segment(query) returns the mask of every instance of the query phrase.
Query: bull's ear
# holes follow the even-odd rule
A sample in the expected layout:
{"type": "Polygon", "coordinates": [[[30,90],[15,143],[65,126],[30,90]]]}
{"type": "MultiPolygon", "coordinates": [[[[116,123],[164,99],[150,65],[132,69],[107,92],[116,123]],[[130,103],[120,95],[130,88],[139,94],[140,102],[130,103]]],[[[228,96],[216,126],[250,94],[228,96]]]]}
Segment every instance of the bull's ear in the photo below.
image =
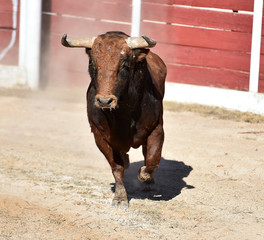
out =
{"type": "Polygon", "coordinates": [[[145,59],[150,50],[149,49],[145,49],[141,48],[139,49],[135,49],[134,52],[134,57],[135,57],[137,62],[139,62],[145,59]]]}

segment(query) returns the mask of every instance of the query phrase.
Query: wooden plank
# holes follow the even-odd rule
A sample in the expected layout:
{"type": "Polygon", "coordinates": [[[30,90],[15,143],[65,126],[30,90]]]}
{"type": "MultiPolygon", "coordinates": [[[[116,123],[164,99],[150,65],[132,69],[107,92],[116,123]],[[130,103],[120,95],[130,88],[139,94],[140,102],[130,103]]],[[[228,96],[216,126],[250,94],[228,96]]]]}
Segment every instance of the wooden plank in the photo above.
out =
{"type": "Polygon", "coordinates": [[[153,38],[159,42],[163,43],[167,43],[180,45],[191,46],[206,48],[226,50],[247,52],[251,51],[251,33],[244,33],[205,29],[201,29],[197,28],[162,24],[149,23],[143,22],[141,29],[141,34],[143,34],[153,38]]]}
{"type": "Polygon", "coordinates": [[[189,47],[178,45],[172,45],[168,44],[158,43],[155,48],[152,49],[152,51],[158,54],[165,62],[169,63],[173,63],[191,65],[202,66],[227,69],[241,71],[249,71],[250,67],[250,54],[246,53],[220,50],[207,49],[205,48],[189,47]]]}
{"type": "Polygon", "coordinates": [[[62,69],[52,69],[54,68],[50,69],[48,83],[45,84],[48,84],[50,86],[55,86],[74,87],[88,87],[88,86],[90,82],[90,78],[88,74],[88,73],[79,72],[69,71],[62,69]]]}
{"type": "Polygon", "coordinates": [[[263,74],[264,74],[264,54],[261,54],[260,59],[260,73],[263,74]]]}
{"type": "Polygon", "coordinates": [[[264,93],[264,74],[261,74],[259,80],[259,91],[260,93],[264,93]]]}
{"type": "MultiPolygon", "coordinates": [[[[15,42],[13,46],[5,55],[1,61],[0,59],[0,64],[9,65],[17,65],[18,63],[18,35],[17,33],[15,42]]],[[[1,38],[0,45],[0,53],[2,53],[8,46],[11,40],[12,32],[12,30],[2,29],[0,29],[0,40],[1,38]]]]}
{"type": "Polygon", "coordinates": [[[0,28],[12,28],[13,26],[12,14],[13,16],[12,12],[0,12],[0,28]]]}
{"type": "Polygon", "coordinates": [[[166,4],[172,5],[174,4],[178,5],[182,5],[198,7],[218,8],[222,9],[239,10],[249,11],[253,11],[254,1],[255,0],[231,0],[233,1],[227,0],[221,0],[223,1],[215,0],[167,0],[142,0],[143,3],[147,3],[166,4]]]}
{"type": "MultiPolygon", "coordinates": [[[[259,78],[259,92],[264,93],[264,54],[262,53],[260,57],[260,67],[259,71],[260,69],[259,78]]],[[[264,50],[263,48],[264,48],[263,44],[262,46],[262,51],[264,50]]],[[[263,42],[263,39],[262,40],[263,42]]]]}
{"type": "Polygon", "coordinates": [[[109,22],[95,21],[91,21],[86,19],[72,18],[65,17],[59,16],[51,16],[43,14],[44,21],[48,19],[46,18],[50,18],[51,22],[51,32],[60,33],[58,34],[68,33],[69,37],[74,37],[95,36],[104,33],[108,31],[122,31],[128,33],[130,33],[131,26],[127,25],[109,22]]]}
{"type": "Polygon", "coordinates": [[[0,12],[11,11],[11,12],[13,11],[13,7],[12,0],[1,0],[0,8],[0,12]]]}
{"type": "MultiPolygon", "coordinates": [[[[73,5],[71,1],[67,0],[64,0],[63,3],[64,4],[60,4],[61,1],[59,0],[50,0],[46,1],[43,1],[43,5],[42,10],[45,12],[53,12],[54,9],[62,9],[68,8],[73,5]],[[62,6],[63,5],[65,6],[62,6]]],[[[126,5],[130,7],[132,6],[132,0],[97,0],[96,2],[98,2],[99,2],[102,4],[107,4],[118,5],[116,4],[126,5]]],[[[75,0],[74,3],[74,4],[79,5],[81,4],[82,8],[89,8],[90,5],[95,3],[94,0],[85,0],[79,1],[81,0],[75,0]],[[82,4],[83,3],[85,4],[82,4]]],[[[6,0],[4,1],[9,1],[7,0],[6,0]]],[[[68,11],[68,9],[65,10],[68,11]]],[[[60,11],[62,10],[58,10],[60,11]]]]}
{"type": "Polygon", "coordinates": [[[206,68],[191,66],[179,65],[175,65],[167,64],[168,72],[167,81],[181,83],[191,84],[205,86],[210,86],[222,88],[234,89],[239,90],[243,90],[247,91],[249,87],[249,75],[250,74],[236,71],[225,71],[220,69],[206,68]]]}
{"type": "Polygon", "coordinates": [[[100,1],[114,4],[121,4],[132,5],[132,0],[102,0],[100,1]]]}
{"type": "Polygon", "coordinates": [[[251,15],[237,13],[227,12],[221,12],[211,11],[203,9],[193,9],[167,5],[156,5],[142,3],[142,19],[147,20],[157,21],[170,23],[174,23],[188,25],[201,27],[216,28],[234,31],[245,32],[252,32],[252,28],[253,16],[251,15]]]}
{"type": "Polygon", "coordinates": [[[0,51],[2,51],[9,43],[11,38],[12,32],[12,30],[4,29],[0,29],[0,40],[1,38],[0,45],[0,51]]]}
{"type": "Polygon", "coordinates": [[[44,11],[60,14],[66,14],[81,17],[100,19],[104,19],[118,21],[131,22],[131,12],[132,10],[131,5],[125,4],[113,4],[106,1],[102,1],[86,0],[75,0],[73,5],[71,0],[64,0],[62,5],[61,0],[51,0],[51,5],[49,8],[48,6],[44,7],[44,11]]]}
{"type": "Polygon", "coordinates": [[[261,41],[261,54],[264,54],[264,36],[262,36],[261,41]]]}

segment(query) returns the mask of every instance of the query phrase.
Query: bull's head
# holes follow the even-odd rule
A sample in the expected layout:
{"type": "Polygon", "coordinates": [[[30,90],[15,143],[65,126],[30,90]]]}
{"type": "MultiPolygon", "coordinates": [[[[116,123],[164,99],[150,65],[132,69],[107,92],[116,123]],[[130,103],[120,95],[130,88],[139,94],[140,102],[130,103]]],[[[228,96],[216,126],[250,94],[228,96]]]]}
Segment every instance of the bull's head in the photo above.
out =
{"type": "Polygon", "coordinates": [[[95,99],[95,105],[99,108],[107,108],[112,109],[116,107],[118,99],[126,87],[133,74],[135,62],[142,61],[148,52],[148,48],[154,47],[156,45],[156,41],[145,36],[139,37],[130,37],[123,33],[109,32],[109,33],[90,38],[72,39],[67,39],[67,35],[65,33],[61,40],[62,45],[66,47],[74,47],[85,48],[89,56],[89,71],[93,82],[94,79],[97,92],[95,99]]]}

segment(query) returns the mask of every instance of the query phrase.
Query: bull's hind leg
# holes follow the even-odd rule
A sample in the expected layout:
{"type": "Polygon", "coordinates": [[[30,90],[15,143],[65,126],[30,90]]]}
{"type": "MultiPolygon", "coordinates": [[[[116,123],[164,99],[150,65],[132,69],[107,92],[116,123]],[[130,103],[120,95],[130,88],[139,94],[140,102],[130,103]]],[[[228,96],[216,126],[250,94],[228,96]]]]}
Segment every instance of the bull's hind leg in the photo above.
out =
{"type": "Polygon", "coordinates": [[[154,177],[153,177],[155,169],[159,166],[160,161],[161,157],[162,148],[164,140],[164,134],[163,125],[159,124],[152,132],[147,139],[147,141],[146,145],[143,145],[143,153],[145,160],[145,166],[141,167],[139,171],[139,175],[138,177],[140,181],[150,183],[154,183],[154,177]]]}
{"type": "Polygon", "coordinates": [[[128,207],[127,193],[126,192],[123,181],[124,172],[125,168],[129,163],[128,155],[124,153],[121,154],[121,153],[113,151],[112,147],[102,138],[100,132],[96,129],[98,128],[93,127],[92,130],[94,134],[95,141],[97,145],[100,150],[104,155],[108,161],[111,167],[112,171],[115,181],[115,191],[114,198],[111,204],[115,206],[128,207]]]}

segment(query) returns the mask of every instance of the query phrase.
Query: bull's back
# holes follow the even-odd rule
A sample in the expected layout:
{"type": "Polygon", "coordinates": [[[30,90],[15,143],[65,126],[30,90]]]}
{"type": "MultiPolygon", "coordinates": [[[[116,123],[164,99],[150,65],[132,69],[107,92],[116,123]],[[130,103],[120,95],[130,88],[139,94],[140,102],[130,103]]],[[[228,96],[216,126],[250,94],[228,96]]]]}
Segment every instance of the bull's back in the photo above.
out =
{"type": "Polygon", "coordinates": [[[167,69],[165,64],[161,58],[156,54],[150,51],[149,52],[146,58],[147,62],[148,69],[150,73],[152,80],[153,84],[160,95],[162,99],[163,98],[165,89],[165,80],[167,72],[167,69]]]}

